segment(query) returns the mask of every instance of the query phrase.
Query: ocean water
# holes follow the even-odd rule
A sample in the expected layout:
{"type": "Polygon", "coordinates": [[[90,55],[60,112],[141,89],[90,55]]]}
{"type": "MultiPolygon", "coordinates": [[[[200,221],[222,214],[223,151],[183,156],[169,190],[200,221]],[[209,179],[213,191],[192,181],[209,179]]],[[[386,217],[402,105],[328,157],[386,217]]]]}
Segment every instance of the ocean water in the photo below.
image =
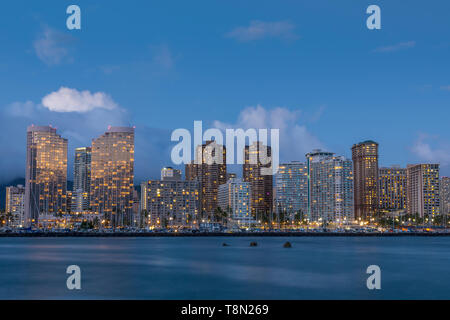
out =
{"type": "Polygon", "coordinates": [[[274,237],[188,237],[184,238],[161,237],[157,238],[0,238],[0,299],[450,299],[450,237],[294,237],[290,238],[274,237]],[[66,269],[68,265],[78,265],[81,269],[81,290],[68,290],[66,284],[67,276],[66,269]],[[369,265],[378,265],[381,270],[381,290],[368,290],[366,284],[368,276],[366,270],[369,265]],[[292,242],[292,248],[282,248],[285,241],[292,242]],[[251,241],[257,241],[258,247],[249,247],[251,241]],[[223,248],[223,241],[231,245],[223,248]]]}

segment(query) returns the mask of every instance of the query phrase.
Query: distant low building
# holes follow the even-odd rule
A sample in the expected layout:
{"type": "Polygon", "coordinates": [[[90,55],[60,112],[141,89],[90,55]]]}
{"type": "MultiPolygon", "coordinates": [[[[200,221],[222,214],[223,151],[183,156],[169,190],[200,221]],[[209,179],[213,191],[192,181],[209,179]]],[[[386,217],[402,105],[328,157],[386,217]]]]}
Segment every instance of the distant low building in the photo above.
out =
{"type": "Polygon", "coordinates": [[[25,199],[25,189],[23,185],[17,185],[16,187],[12,186],[6,187],[6,201],[5,212],[10,215],[11,222],[11,226],[15,227],[19,227],[24,225],[24,218],[25,209],[24,211],[25,199]]]}
{"type": "Polygon", "coordinates": [[[161,180],[164,181],[168,181],[172,180],[177,181],[181,180],[182,175],[181,174],[181,170],[175,169],[171,167],[163,167],[165,168],[161,169],[161,180]]]}
{"type": "Polygon", "coordinates": [[[162,228],[171,227],[194,227],[199,221],[199,210],[200,206],[199,197],[199,181],[181,181],[171,180],[167,181],[157,180],[149,180],[141,183],[141,210],[148,213],[148,222],[150,227],[162,228]]]}
{"type": "Polygon", "coordinates": [[[223,211],[227,212],[229,218],[240,226],[246,226],[255,223],[255,220],[252,215],[250,209],[250,182],[243,182],[242,179],[235,178],[231,178],[226,183],[219,186],[218,199],[219,206],[223,211]]]}

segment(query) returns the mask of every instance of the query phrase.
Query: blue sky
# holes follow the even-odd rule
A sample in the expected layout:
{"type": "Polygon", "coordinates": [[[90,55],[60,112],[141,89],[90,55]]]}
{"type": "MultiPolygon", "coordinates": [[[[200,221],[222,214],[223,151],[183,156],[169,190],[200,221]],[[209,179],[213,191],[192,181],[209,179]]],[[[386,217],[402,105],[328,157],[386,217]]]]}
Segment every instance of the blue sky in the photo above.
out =
{"type": "Polygon", "coordinates": [[[55,1],[16,1],[4,1],[0,15],[0,70],[1,150],[9,150],[13,157],[0,157],[0,181],[24,175],[26,126],[30,124],[52,124],[67,138],[71,149],[88,144],[110,124],[136,125],[136,181],[157,176],[162,165],[170,165],[170,133],[177,128],[193,129],[193,120],[203,120],[205,129],[219,123],[233,127],[248,127],[257,124],[270,127],[281,127],[281,161],[304,160],[303,155],[317,146],[349,157],[352,143],[369,139],[380,142],[380,165],[432,162],[441,162],[443,174],[450,175],[450,33],[450,3],[446,1],[358,1],[354,0],[278,1],[55,1]],[[69,31],[66,27],[66,7],[71,4],[80,5],[82,15],[82,29],[69,31]],[[371,3],[381,6],[382,30],[367,30],[365,10],[371,3]],[[74,110],[66,107],[67,98],[82,99],[96,95],[98,99],[87,103],[84,110],[74,110]],[[50,95],[56,105],[45,105],[43,98],[50,95]],[[247,114],[257,120],[249,122],[247,114]],[[61,87],[71,89],[64,93],[61,87]]]}

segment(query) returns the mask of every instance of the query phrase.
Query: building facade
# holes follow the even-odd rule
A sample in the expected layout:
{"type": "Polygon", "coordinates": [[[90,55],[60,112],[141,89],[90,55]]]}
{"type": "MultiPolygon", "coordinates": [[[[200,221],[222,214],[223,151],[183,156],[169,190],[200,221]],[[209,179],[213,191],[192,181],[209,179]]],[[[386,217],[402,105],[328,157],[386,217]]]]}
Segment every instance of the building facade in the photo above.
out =
{"type": "Polygon", "coordinates": [[[6,195],[5,212],[11,215],[12,226],[18,227],[19,226],[23,226],[25,222],[25,189],[23,185],[17,185],[16,187],[12,186],[6,187],[6,195]]]}
{"type": "Polygon", "coordinates": [[[275,177],[275,208],[276,212],[283,212],[286,214],[302,213],[306,215],[308,210],[308,172],[306,164],[297,161],[293,161],[289,163],[280,164],[278,171],[275,177]]]}
{"type": "Polygon", "coordinates": [[[365,141],[360,143],[353,145],[352,150],[353,169],[354,177],[354,205],[355,217],[365,220],[374,216],[378,209],[378,166],[378,143],[371,141],[365,141]]]}
{"type": "Polygon", "coordinates": [[[181,180],[181,171],[177,169],[175,169],[171,167],[165,167],[161,169],[161,180],[165,181],[174,180],[181,180]]]}
{"type": "Polygon", "coordinates": [[[198,181],[200,188],[200,196],[201,212],[204,219],[211,219],[214,212],[218,207],[218,189],[219,185],[226,183],[227,172],[226,159],[226,148],[222,145],[218,144],[214,141],[207,141],[206,143],[196,148],[194,163],[186,164],[185,169],[186,180],[191,181],[198,181]]]}
{"type": "Polygon", "coordinates": [[[264,170],[272,172],[270,159],[271,157],[271,147],[257,141],[249,146],[245,146],[244,151],[243,180],[250,183],[250,198],[251,212],[254,218],[263,214],[268,214],[273,211],[273,174],[264,174],[264,170]]]}
{"type": "Polygon", "coordinates": [[[341,156],[336,156],[332,153],[319,150],[314,151],[306,155],[307,160],[308,180],[308,213],[311,221],[332,222],[349,222],[354,219],[353,198],[353,168],[352,161],[341,156]]]}
{"type": "Polygon", "coordinates": [[[440,193],[441,209],[441,213],[446,215],[450,214],[450,177],[442,177],[440,184],[440,193]]]}
{"type": "Polygon", "coordinates": [[[159,228],[176,227],[195,227],[200,221],[200,190],[198,181],[162,180],[151,180],[141,183],[141,210],[148,212],[148,223],[150,227],[159,228]]]}
{"type": "Polygon", "coordinates": [[[52,215],[65,213],[67,201],[66,197],[67,179],[67,140],[56,133],[56,129],[49,126],[36,126],[32,125],[27,128],[27,145],[26,168],[25,193],[25,225],[37,225],[39,220],[39,215],[52,215]]]}
{"type": "Polygon", "coordinates": [[[248,226],[256,222],[252,216],[250,210],[250,183],[238,178],[230,178],[226,183],[219,186],[218,200],[220,208],[227,213],[229,218],[239,226],[248,226]]]}
{"type": "Polygon", "coordinates": [[[114,227],[132,224],[132,220],[134,168],[134,128],[130,127],[109,127],[107,132],[92,141],[91,182],[90,191],[91,195],[90,202],[93,212],[103,215],[106,226],[114,227]]]}
{"type": "Polygon", "coordinates": [[[88,211],[90,207],[90,194],[91,172],[91,154],[92,150],[91,147],[84,147],[75,149],[74,168],[74,181],[72,195],[71,207],[71,211],[79,213],[88,211]]]}
{"type": "Polygon", "coordinates": [[[407,165],[407,213],[413,215],[417,215],[420,217],[432,217],[440,213],[440,191],[439,168],[439,164],[419,164],[415,165],[407,165]]]}
{"type": "Polygon", "coordinates": [[[395,167],[388,168],[379,168],[379,182],[378,184],[379,190],[378,194],[379,208],[380,213],[381,212],[406,211],[407,205],[407,173],[405,168],[395,167]]]}

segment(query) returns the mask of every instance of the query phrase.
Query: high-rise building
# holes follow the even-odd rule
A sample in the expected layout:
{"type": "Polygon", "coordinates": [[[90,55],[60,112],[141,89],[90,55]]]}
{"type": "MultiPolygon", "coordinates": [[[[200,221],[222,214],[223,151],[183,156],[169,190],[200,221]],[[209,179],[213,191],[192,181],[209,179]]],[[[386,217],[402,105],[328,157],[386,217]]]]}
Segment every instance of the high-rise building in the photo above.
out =
{"type": "Polygon", "coordinates": [[[145,210],[149,213],[148,220],[150,226],[163,228],[167,227],[194,226],[199,223],[199,181],[165,180],[150,180],[141,183],[141,210],[145,210]]]}
{"type": "Polygon", "coordinates": [[[5,212],[13,217],[12,218],[13,226],[23,226],[25,221],[24,220],[24,216],[25,208],[24,210],[25,198],[25,189],[23,185],[17,185],[16,187],[12,186],[6,187],[6,201],[5,212]]]}
{"type": "Polygon", "coordinates": [[[426,216],[431,217],[439,214],[440,210],[440,191],[439,168],[439,164],[419,164],[415,165],[407,165],[407,213],[421,217],[425,217],[426,216]]]}
{"type": "Polygon", "coordinates": [[[250,183],[250,198],[251,212],[254,217],[259,216],[262,214],[268,214],[273,211],[273,178],[270,159],[271,157],[271,146],[266,146],[261,142],[257,141],[249,146],[245,146],[244,151],[243,180],[250,183]],[[271,171],[268,175],[266,171],[271,171]]]}
{"type": "Polygon", "coordinates": [[[332,153],[319,150],[313,150],[313,152],[306,154],[307,161],[308,181],[308,212],[309,216],[312,221],[332,222],[341,222],[350,221],[354,219],[353,198],[353,168],[352,161],[341,156],[336,156],[332,153]]]}
{"type": "Polygon", "coordinates": [[[248,226],[256,222],[255,221],[250,212],[250,183],[238,178],[230,178],[226,183],[219,186],[219,192],[218,197],[219,207],[224,211],[228,213],[228,217],[232,219],[232,221],[236,223],[240,226],[248,226]]]}
{"type": "Polygon", "coordinates": [[[222,145],[218,144],[214,141],[207,141],[206,143],[196,148],[195,159],[194,163],[186,164],[185,169],[186,180],[192,181],[195,180],[199,182],[200,186],[200,207],[204,218],[211,219],[213,212],[217,209],[218,205],[217,198],[219,185],[226,183],[227,172],[226,161],[226,148],[222,145]]]}
{"type": "Polygon", "coordinates": [[[91,184],[90,189],[91,195],[90,204],[94,212],[103,215],[107,226],[117,227],[116,226],[130,225],[132,221],[134,166],[134,127],[109,127],[107,131],[98,138],[92,141],[91,184]]]}
{"type": "Polygon", "coordinates": [[[89,197],[90,199],[90,191],[91,169],[91,147],[82,147],[75,149],[74,170],[74,180],[72,196],[71,211],[81,213],[89,210],[90,204],[89,197]]]}
{"type": "Polygon", "coordinates": [[[354,178],[354,205],[355,217],[365,220],[373,216],[377,212],[378,204],[378,200],[377,196],[378,192],[378,143],[371,141],[366,141],[353,145],[352,154],[354,178]]]}
{"type": "Polygon", "coordinates": [[[177,169],[175,169],[171,167],[165,167],[161,169],[161,180],[165,181],[165,180],[169,181],[170,180],[181,180],[181,171],[177,169]]]}
{"type": "Polygon", "coordinates": [[[378,196],[379,206],[379,210],[383,212],[402,211],[406,211],[407,203],[406,197],[407,183],[407,176],[406,169],[395,166],[388,168],[379,168],[379,180],[378,185],[379,189],[378,196]]]}
{"type": "Polygon", "coordinates": [[[308,173],[306,164],[296,161],[291,161],[293,162],[280,164],[278,171],[275,177],[275,208],[277,212],[281,211],[287,214],[291,214],[300,213],[307,214],[308,206],[308,173]]]}
{"type": "Polygon", "coordinates": [[[443,214],[450,214],[450,177],[442,177],[440,184],[440,188],[441,212],[443,214]]]}
{"type": "Polygon", "coordinates": [[[66,212],[67,165],[67,140],[56,133],[56,129],[49,126],[36,126],[32,125],[27,128],[27,146],[26,169],[25,194],[25,225],[38,225],[39,215],[48,215],[61,214],[66,212]]]}

